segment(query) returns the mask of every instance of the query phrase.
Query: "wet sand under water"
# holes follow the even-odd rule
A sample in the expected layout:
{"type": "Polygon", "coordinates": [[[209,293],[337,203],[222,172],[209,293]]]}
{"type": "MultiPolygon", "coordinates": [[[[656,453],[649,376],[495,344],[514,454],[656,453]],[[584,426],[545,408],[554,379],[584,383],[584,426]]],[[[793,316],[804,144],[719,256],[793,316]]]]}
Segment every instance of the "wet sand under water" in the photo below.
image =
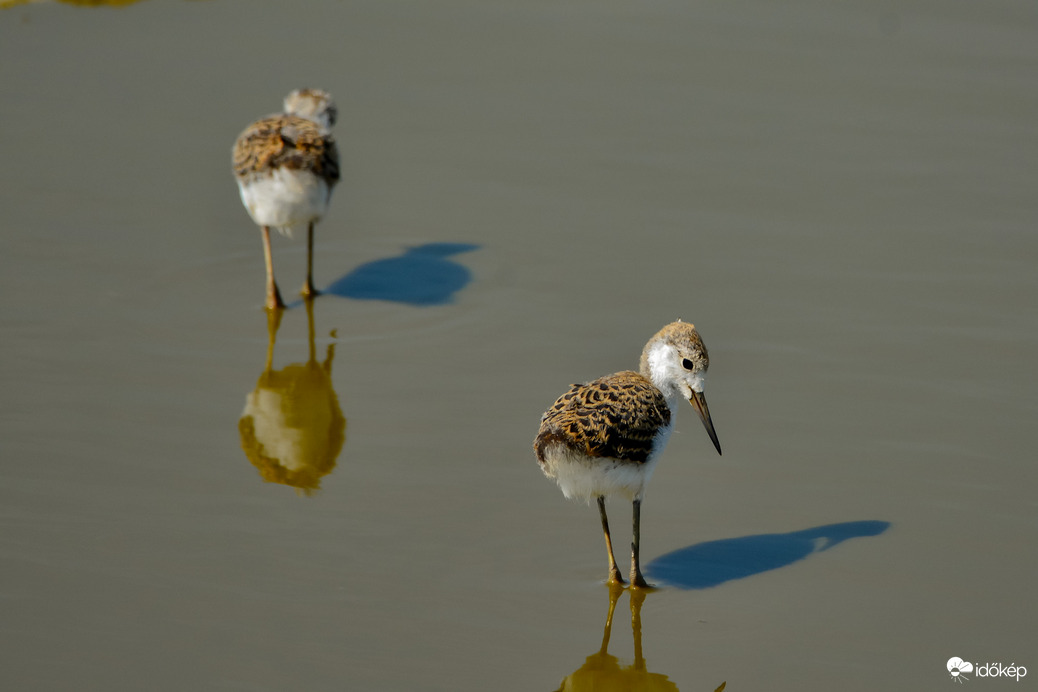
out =
{"type": "MultiPolygon", "coordinates": [[[[1035,11],[1025,2],[947,6],[915,1],[883,9],[794,4],[313,2],[143,2],[117,9],[40,2],[0,10],[0,99],[7,164],[0,169],[2,252],[0,464],[0,684],[9,690],[574,689],[612,684],[684,690],[836,689],[936,689],[949,683],[948,658],[1038,667],[1031,589],[1036,567],[1035,437],[1038,90],[1035,11]],[[632,600],[603,586],[606,562],[595,509],[570,503],[539,473],[530,448],[540,414],[568,384],[634,366],[644,341],[676,317],[695,322],[711,352],[709,403],[725,456],[717,458],[692,409],[682,411],[642,508],[643,563],[660,590],[632,600]],[[229,168],[230,144],[248,121],[277,109],[284,93],[303,84],[329,89],[339,102],[343,181],[317,234],[315,280],[327,291],[308,311],[297,301],[272,325],[264,312],[260,236],[241,207],[229,168]]],[[[286,299],[303,280],[303,242],[275,238],[275,262],[286,299]]],[[[616,545],[629,542],[630,507],[610,503],[616,545]]]]}

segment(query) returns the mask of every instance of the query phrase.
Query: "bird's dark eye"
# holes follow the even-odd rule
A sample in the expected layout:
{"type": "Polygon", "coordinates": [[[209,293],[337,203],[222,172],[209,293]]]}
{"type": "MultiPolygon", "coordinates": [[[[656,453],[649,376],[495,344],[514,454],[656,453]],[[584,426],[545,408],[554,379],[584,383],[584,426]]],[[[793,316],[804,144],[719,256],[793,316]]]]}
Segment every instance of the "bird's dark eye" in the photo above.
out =
{"type": "Polygon", "coordinates": [[[686,358],[682,360],[682,365],[685,369],[690,370],[694,369],[694,363],[689,359],[686,358]]]}

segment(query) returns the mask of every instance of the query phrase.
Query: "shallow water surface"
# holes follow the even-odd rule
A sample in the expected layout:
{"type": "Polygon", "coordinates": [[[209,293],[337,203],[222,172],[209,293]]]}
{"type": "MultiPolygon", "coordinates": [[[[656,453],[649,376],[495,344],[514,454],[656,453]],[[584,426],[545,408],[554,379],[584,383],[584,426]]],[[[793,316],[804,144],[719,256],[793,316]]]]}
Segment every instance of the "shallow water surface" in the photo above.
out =
{"type": "MultiPolygon", "coordinates": [[[[0,471],[0,684],[10,690],[439,690],[602,689],[610,684],[686,690],[827,689],[934,689],[949,684],[949,658],[1038,667],[1031,598],[1038,524],[1034,454],[1038,266],[1038,18],[1029,2],[847,6],[805,0],[791,3],[306,2],[148,0],[119,8],[7,2],[0,14],[0,104],[7,164],[0,169],[2,252],[0,471]],[[541,412],[571,383],[635,366],[644,342],[677,317],[694,322],[710,350],[709,404],[725,455],[718,458],[692,409],[677,411],[676,431],[650,485],[642,512],[642,559],[655,593],[611,594],[596,510],[569,502],[538,472],[531,446],[541,412]],[[297,86],[322,86],[337,98],[344,177],[316,234],[315,279],[325,294],[267,321],[260,236],[241,207],[228,163],[234,137],[297,86]]],[[[275,237],[275,267],[286,299],[303,283],[304,243],[275,237]]],[[[617,547],[629,541],[630,506],[609,503],[617,547]]]]}

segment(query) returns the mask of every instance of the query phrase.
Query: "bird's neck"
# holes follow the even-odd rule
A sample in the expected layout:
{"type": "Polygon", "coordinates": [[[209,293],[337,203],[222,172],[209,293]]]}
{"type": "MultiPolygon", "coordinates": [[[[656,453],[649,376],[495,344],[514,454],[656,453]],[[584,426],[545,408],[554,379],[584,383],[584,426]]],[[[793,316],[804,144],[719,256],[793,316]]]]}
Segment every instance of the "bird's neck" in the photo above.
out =
{"type": "Polygon", "coordinates": [[[666,400],[669,407],[673,410],[681,397],[681,392],[677,384],[681,373],[674,372],[677,361],[673,346],[664,342],[656,341],[647,345],[641,357],[640,368],[641,374],[652,382],[660,391],[666,400]]]}

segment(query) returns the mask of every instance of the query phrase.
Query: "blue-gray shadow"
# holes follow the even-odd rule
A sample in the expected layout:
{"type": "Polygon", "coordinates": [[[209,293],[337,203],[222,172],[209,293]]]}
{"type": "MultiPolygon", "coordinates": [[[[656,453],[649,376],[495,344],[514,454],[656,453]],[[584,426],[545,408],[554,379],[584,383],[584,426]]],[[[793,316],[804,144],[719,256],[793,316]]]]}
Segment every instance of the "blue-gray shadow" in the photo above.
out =
{"type": "Polygon", "coordinates": [[[464,243],[431,243],[407,249],[401,256],[377,260],[360,265],[324,289],[326,293],[357,300],[385,300],[417,306],[431,306],[452,303],[455,294],[462,289],[471,281],[472,275],[468,268],[447,258],[454,255],[479,249],[479,245],[464,243]]]}
{"type": "Polygon", "coordinates": [[[684,589],[704,589],[789,565],[804,559],[814,553],[825,551],[849,539],[876,536],[884,532],[890,526],[889,522],[873,520],[831,524],[789,533],[756,535],[705,542],[677,550],[654,559],[646,567],[645,574],[658,584],[684,589]]]}

